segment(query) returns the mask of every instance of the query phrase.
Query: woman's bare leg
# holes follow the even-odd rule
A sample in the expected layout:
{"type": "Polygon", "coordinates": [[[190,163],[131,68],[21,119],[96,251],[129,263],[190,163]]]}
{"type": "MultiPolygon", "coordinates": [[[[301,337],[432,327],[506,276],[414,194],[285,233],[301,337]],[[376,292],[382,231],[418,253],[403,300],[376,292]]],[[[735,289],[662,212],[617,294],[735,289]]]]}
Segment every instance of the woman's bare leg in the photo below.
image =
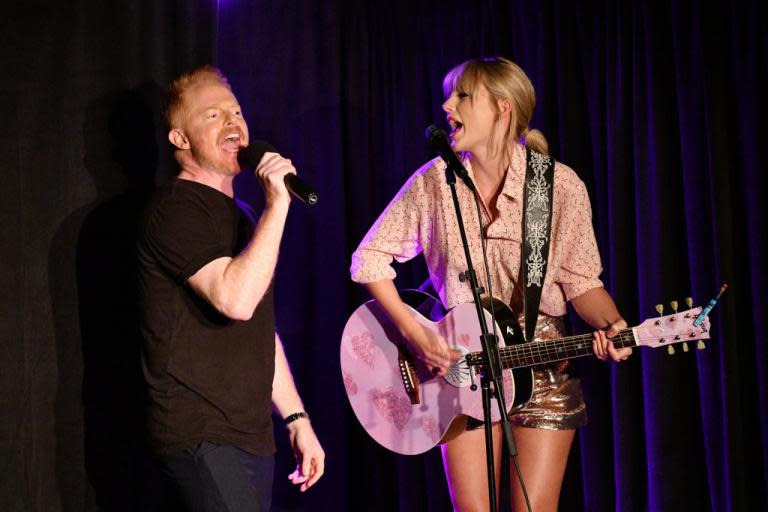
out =
{"type": "MultiPolygon", "coordinates": [[[[513,430],[518,454],[517,458],[533,511],[538,512],[556,512],[558,508],[559,495],[570,449],[576,430],[551,430],[530,428],[515,426],[513,430]]],[[[510,473],[513,511],[518,512],[525,512],[527,508],[514,465],[510,465],[510,473]]]]}
{"type": "MultiPolygon", "coordinates": [[[[442,446],[443,460],[454,510],[458,512],[487,512],[490,506],[489,499],[484,428],[464,431],[456,437],[442,446]]],[[[496,423],[493,427],[494,456],[497,496],[498,504],[498,496],[501,454],[501,432],[500,425],[496,423]]]]}

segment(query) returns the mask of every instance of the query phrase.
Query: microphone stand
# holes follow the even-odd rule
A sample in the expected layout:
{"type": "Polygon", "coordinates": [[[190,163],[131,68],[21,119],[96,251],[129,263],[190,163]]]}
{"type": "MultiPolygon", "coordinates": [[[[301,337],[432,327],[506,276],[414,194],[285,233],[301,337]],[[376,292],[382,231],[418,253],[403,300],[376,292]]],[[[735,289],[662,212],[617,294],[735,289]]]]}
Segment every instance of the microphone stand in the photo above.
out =
{"type": "MultiPolygon", "coordinates": [[[[446,180],[450,188],[460,233],[467,262],[467,271],[459,276],[461,281],[469,280],[481,330],[481,342],[485,359],[485,369],[482,373],[481,381],[487,465],[490,511],[495,512],[497,508],[492,431],[491,400],[495,396],[500,411],[503,434],[507,448],[511,456],[515,456],[517,452],[514,443],[511,427],[504,402],[501,364],[498,348],[497,335],[489,333],[480,297],[484,290],[479,285],[473,266],[471,256],[456,188],[456,171],[451,163],[446,161],[446,180]],[[494,390],[489,387],[492,381],[494,390]]],[[[472,192],[477,193],[474,185],[468,177],[465,182],[472,192]]]]}

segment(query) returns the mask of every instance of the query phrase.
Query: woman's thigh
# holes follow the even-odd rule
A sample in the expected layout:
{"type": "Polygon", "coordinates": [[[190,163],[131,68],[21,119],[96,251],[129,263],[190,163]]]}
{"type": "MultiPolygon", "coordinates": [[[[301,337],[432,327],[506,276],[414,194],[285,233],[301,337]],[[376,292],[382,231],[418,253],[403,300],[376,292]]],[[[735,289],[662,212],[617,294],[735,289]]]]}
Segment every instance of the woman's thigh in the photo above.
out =
{"type": "MultiPolygon", "coordinates": [[[[454,510],[463,512],[480,511],[487,511],[489,507],[489,500],[487,470],[487,462],[485,446],[485,432],[482,427],[474,430],[464,431],[456,437],[442,445],[442,452],[444,465],[454,510]]],[[[501,457],[501,429],[499,424],[494,424],[493,429],[493,441],[497,496],[498,491],[501,457]]]]}
{"type": "MultiPolygon", "coordinates": [[[[539,512],[556,511],[563,478],[571,445],[575,434],[575,430],[555,430],[539,429],[515,426],[513,429],[516,446],[518,453],[517,460],[533,510],[539,512]]],[[[526,503],[520,485],[517,473],[513,465],[510,468],[513,509],[517,512],[527,511],[526,503]]]]}

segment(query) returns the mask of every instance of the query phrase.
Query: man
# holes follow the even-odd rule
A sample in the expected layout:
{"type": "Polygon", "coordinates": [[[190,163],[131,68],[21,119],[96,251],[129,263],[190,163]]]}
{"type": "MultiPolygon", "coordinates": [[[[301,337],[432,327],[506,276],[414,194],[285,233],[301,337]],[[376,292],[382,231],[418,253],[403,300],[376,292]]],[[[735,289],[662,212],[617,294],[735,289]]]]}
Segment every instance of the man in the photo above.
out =
{"type": "Polygon", "coordinates": [[[181,169],[177,177],[160,189],[148,208],[139,238],[139,282],[144,340],[143,366],[150,393],[149,432],[165,471],[172,476],[190,510],[268,510],[270,506],[275,452],[271,417],[272,407],[284,418],[298,465],[290,480],[304,491],[317,482],[324,472],[324,454],[295,387],[280,340],[275,332],[272,281],[290,200],[283,176],[296,172],[290,161],[275,153],[266,153],[255,170],[264,190],[266,205],[257,222],[253,210],[233,197],[233,179],[240,171],[237,152],[248,144],[248,128],[226,78],[215,67],[203,66],[179,77],[170,85],[164,114],[170,128],[168,136],[181,169]]]}

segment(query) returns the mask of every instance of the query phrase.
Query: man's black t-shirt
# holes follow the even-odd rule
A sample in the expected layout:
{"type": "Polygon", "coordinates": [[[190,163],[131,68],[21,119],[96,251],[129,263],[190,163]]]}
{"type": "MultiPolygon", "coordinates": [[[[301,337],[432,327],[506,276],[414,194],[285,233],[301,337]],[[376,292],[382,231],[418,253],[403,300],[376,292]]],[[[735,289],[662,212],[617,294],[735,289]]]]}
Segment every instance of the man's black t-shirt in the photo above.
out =
{"type": "Polygon", "coordinates": [[[175,179],[160,189],[148,207],[138,243],[139,265],[139,288],[145,346],[143,356],[144,373],[149,386],[149,431],[156,449],[160,452],[192,447],[204,440],[235,446],[260,456],[274,453],[271,413],[271,398],[275,351],[273,294],[271,286],[249,321],[234,321],[222,315],[192,290],[186,281],[206,264],[218,258],[237,256],[249,242],[254,228],[254,220],[247,206],[208,186],[187,180],[175,179]]]}

